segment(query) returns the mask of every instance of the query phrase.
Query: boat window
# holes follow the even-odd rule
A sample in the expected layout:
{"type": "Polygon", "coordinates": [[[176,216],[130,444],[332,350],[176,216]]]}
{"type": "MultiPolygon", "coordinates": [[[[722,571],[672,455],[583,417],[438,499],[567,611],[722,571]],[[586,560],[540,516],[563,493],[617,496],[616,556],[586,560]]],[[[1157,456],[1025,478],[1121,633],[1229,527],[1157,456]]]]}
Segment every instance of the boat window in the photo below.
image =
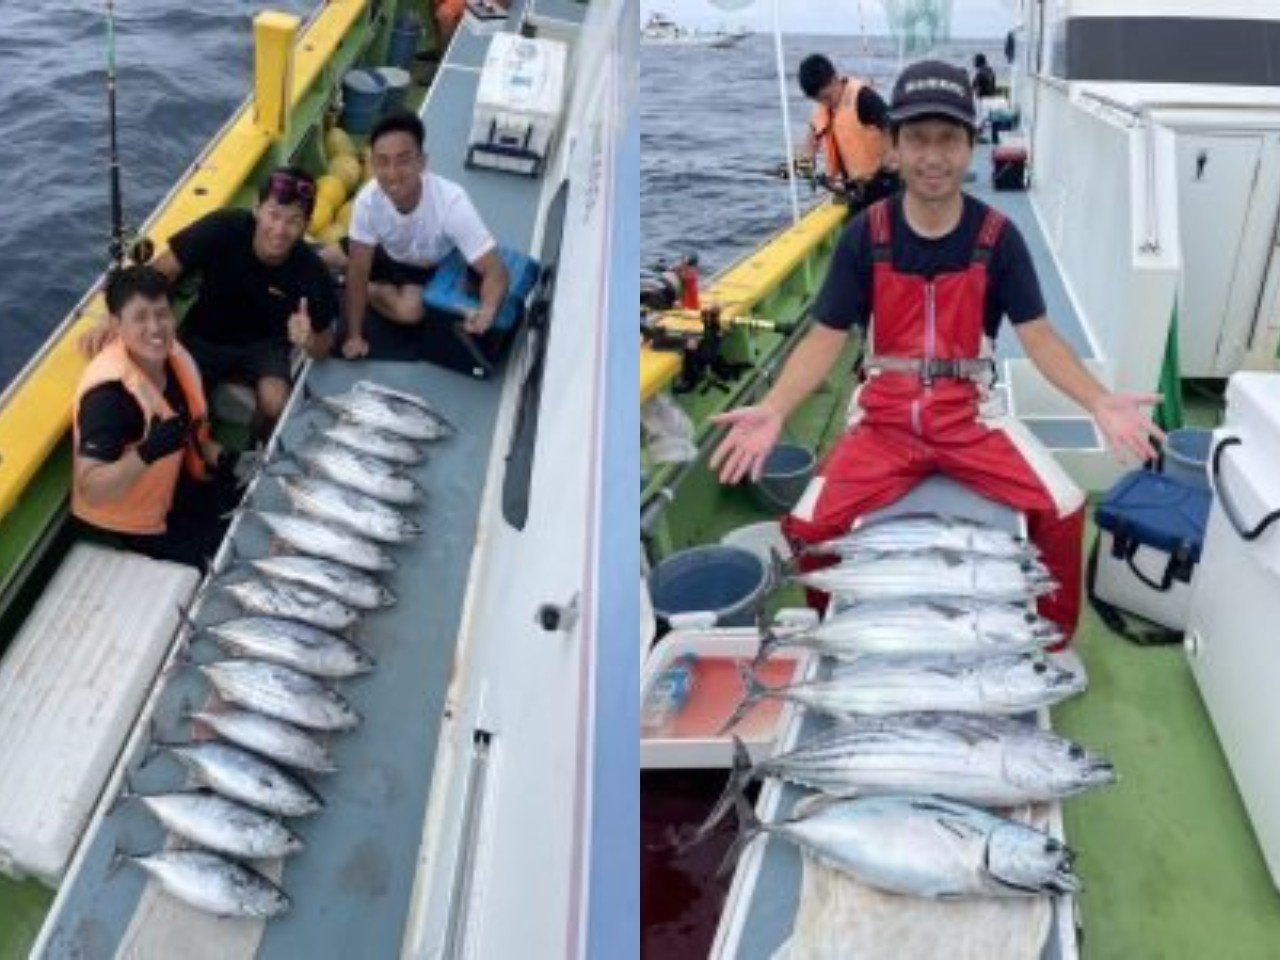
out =
{"type": "Polygon", "coordinates": [[[568,193],[568,180],[559,187],[548,208],[540,258],[542,273],[527,319],[525,342],[525,377],[521,387],[507,457],[503,483],[502,504],[504,518],[514,529],[523,530],[529,511],[529,497],[541,394],[542,378],[551,323],[551,305],[554,293],[555,274],[559,258],[568,193]]]}

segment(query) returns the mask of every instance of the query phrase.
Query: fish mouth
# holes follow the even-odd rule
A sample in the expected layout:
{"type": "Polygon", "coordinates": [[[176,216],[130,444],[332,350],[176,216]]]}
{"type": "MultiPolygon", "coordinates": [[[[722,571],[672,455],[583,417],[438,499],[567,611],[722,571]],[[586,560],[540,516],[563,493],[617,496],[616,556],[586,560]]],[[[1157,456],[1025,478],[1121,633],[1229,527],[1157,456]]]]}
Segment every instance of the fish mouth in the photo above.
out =
{"type": "Polygon", "coordinates": [[[1085,768],[1084,775],[1087,782],[1093,785],[1104,785],[1114,783],[1117,779],[1117,773],[1115,767],[1110,761],[1099,759],[1091,762],[1085,768]]]}

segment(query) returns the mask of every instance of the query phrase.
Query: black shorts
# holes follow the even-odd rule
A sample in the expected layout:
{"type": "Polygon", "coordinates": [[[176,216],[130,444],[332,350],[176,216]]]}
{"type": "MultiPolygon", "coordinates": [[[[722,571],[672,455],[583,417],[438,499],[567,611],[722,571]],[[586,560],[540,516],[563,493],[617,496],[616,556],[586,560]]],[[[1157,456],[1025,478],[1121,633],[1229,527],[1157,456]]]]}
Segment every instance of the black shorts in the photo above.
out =
{"type": "MultiPolygon", "coordinates": [[[[374,256],[369,279],[373,282],[385,283],[395,286],[425,286],[437,270],[435,266],[423,267],[405,263],[392,259],[381,244],[374,247],[374,256]]],[[[339,242],[344,254],[349,254],[349,239],[345,237],[339,242]]]]}
{"type": "Polygon", "coordinates": [[[266,340],[240,345],[215,343],[195,337],[186,337],[183,342],[197,363],[206,393],[227,380],[245,382],[254,387],[261,379],[274,378],[291,383],[290,344],[280,341],[266,340]]]}

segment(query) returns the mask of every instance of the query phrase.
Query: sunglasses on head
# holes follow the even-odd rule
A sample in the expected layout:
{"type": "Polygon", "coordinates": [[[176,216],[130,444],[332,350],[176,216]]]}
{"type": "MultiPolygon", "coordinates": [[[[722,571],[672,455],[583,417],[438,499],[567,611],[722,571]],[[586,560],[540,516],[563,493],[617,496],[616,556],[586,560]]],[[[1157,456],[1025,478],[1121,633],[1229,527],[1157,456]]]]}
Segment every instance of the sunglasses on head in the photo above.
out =
{"type": "Polygon", "coordinates": [[[286,206],[298,202],[308,214],[312,211],[316,194],[316,186],[314,182],[283,171],[277,171],[270,175],[267,185],[267,196],[286,206]]]}

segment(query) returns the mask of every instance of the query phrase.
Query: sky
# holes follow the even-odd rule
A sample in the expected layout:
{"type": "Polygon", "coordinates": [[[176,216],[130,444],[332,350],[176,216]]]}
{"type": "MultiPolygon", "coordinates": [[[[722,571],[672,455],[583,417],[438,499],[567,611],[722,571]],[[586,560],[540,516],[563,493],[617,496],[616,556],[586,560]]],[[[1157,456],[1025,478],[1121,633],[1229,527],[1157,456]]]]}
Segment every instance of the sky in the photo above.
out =
{"type": "MultiPolygon", "coordinates": [[[[800,34],[863,32],[873,35],[883,35],[889,33],[882,0],[776,0],[780,3],[784,32],[800,34]]],[[[726,0],[726,6],[746,6],[741,10],[726,12],[709,0],[640,0],[642,23],[653,12],[663,13],[684,27],[708,29],[742,27],[755,31],[772,31],[774,0],[726,0]]],[[[1012,23],[1012,0],[952,0],[952,36],[959,38],[980,38],[1003,37],[1012,23]]]]}

